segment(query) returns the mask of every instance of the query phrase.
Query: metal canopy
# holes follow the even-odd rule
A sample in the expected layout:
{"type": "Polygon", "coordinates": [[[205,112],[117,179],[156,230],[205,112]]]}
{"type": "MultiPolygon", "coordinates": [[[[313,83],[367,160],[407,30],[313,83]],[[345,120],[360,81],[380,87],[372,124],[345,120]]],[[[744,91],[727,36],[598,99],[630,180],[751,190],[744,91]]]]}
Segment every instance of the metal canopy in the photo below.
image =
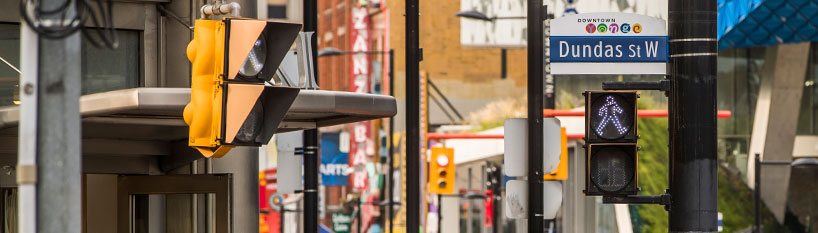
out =
{"type": "MultiPolygon", "coordinates": [[[[182,113],[190,98],[190,88],[135,88],[85,95],[80,98],[80,112],[83,118],[83,138],[161,141],[173,141],[186,139],[188,128],[182,118],[182,113]]],[[[390,96],[319,90],[301,90],[279,127],[278,132],[283,132],[321,127],[389,117],[397,113],[396,100],[390,96]]],[[[16,127],[19,121],[19,106],[0,107],[0,134],[16,135],[16,127]]]]}
{"type": "Polygon", "coordinates": [[[787,43],[792,43],[818,40],[818,0],[791,0],[787,1],[775,0],[718,0],[718,49],[766,46],[787,43]]]}

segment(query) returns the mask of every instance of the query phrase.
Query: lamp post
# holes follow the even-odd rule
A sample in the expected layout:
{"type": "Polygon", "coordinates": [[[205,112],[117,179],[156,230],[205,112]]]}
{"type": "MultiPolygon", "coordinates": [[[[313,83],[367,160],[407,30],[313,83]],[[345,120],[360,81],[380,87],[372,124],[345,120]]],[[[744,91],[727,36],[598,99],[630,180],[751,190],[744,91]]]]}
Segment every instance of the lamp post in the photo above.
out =
{"type": "MultiPolygon", "coordinates": [[[[393,209],[395,205],[393,195],[394,182],[393,178],[394,170],[394,149],[392,137],[394,133],[394,117],[389,117],[388,142],[388,169],[387,180],[385,189],[387,193],[387,218],[389,222],[389,232],[393,232],[393,209]]],[[[388,73],[389,83],[389,95],[394,97],[394,50],[382,51],[343,51],[334,47],[326,47],[318,51],[318,57],[323,57],[356,54],[387,54],[389,61],[388,73]]]]}
{"type": "MultiPolygon", "coordinates": [[[[469,11],[461,11],[456,13],[455,16],[470,19],[484,21],[488,22],[492,22],[496,20],[511,19],[526,19],[526,16],[497,16],[489,17],[483,13],[476,11],[471,10],[469,11]]],[[[501,48],[501,78],[507,78],[507,48],[501,48]]]]}

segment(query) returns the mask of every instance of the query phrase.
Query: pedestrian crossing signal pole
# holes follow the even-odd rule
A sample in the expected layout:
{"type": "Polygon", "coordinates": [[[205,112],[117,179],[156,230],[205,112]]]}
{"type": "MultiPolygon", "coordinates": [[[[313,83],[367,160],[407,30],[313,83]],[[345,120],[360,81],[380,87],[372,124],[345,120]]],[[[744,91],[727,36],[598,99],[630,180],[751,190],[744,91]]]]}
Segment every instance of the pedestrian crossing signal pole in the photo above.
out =
{"type": "Polygon", "coordinates": [[[543,121],[542,114],[544,102],[543,93],[544,55],[543,20],[545,19],[546,7],[542,5],[542,0],[528,0],[528,8],[527,27],[529,31],[528,35],[528,47],[527,51],[528,59],[527,69],[528,75],[527,85],[528,105],[528,187],[529,206],[527,215],[528,219],[528,233],[542,233],[544,228],[543,209],[543,188],[542,184],[543,180],[543,121]]]}
{"type": "Polygon", "coordinates": [[[669,18],[669,71],[672,84],[669,94],[670,180],[670,192],[672,200],[669,210],[669,232],[717,232],[717,201],[716,108],[717,10],[717,0],[669,0],[668,8],[669,18]]]}

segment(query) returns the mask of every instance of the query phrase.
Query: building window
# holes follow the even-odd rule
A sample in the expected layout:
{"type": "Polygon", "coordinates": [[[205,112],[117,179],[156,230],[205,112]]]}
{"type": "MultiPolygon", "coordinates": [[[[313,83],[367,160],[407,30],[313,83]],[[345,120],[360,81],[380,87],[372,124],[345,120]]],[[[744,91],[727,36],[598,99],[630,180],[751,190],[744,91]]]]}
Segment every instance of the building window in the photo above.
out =
{"type": "MultiPolygon", "coordinates": [[[[113,50],[103,49],[94,47],[83,39],[81,53],[82,95],[115,90],[139,87],[142,76],[140,71],[141,63],[140,31],[126,30],[116,30],[119,41],[119,47],[113,50]]],[[[20,24],[0,24],[0,56],[16,67],[20,67],[20,24]]],[[[4,63],[0,63],[0,106],[7,106],[19,103],[19,73],[4,63]]]]}
{"type": "Polygon", "coordinates": [[[268,5],[268,16],[269,18],[280,19],[285,19],[287,18],[286,11],[286,5],[268,5]]]}

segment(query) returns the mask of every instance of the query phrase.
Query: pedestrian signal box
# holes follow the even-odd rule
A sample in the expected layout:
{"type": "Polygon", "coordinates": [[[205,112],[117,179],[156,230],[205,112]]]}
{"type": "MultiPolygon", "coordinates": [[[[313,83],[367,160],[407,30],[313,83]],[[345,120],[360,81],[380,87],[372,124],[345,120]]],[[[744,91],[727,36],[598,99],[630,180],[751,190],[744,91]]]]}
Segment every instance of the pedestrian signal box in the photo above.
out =
{"type": "Polygon", "coordinates": [[[242,18],[225,18],[221,20],[195,20],[194,38],[187,47],[187,57],[192,62],[191,81],[191,101],[184,109],[184,120],[189,126],[189,146],[198,150],[206,157],[220,157],[236,146],[259,146],[268,142],[299,92],[297,88],[270,86],[264,83],[270,80],[300,31],[301,25],[297,24],[242,18]]]}
{"type": "Polygon", "coordinates": [[[636,107],[638,95],[635,91],[588,91],[584,93],[586,101],[585,121],[586,163],[586,186],[585,195],[612,196],[636,195],[638,191],[638,176],[637,172],[638,158],[636,111],[636,107]]]}
{"type": "Polygon", "coordinates": [[[454,192],[455,170],[455,165],[453,160],[454,154],[454,148],[446,148],[436,147],[431,149],[432,154],[429,168],[429,183],[430,193],[437,194],[451,194],[454,192]]]}

